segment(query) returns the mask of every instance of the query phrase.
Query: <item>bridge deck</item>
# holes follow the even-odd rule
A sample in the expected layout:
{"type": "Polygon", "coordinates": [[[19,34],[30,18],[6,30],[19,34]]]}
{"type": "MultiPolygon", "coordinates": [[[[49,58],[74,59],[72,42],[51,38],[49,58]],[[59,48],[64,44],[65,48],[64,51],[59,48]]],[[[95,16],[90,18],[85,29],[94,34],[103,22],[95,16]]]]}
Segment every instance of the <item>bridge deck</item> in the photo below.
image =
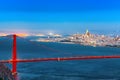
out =
{"type": "Polygon", "coordinates": [[[116,58],[120,58],[120,55],[112,55],[110,56],[84,56],[70,57],[64,57],[50,58],[43,58],[29,59],[23,59],[9,60],[0,60],[1,63],[6,63],[19,62],[35,62],[48,61],[59,61],[72,60],[82,60],[95,59],[105,59],[116,58]]]}

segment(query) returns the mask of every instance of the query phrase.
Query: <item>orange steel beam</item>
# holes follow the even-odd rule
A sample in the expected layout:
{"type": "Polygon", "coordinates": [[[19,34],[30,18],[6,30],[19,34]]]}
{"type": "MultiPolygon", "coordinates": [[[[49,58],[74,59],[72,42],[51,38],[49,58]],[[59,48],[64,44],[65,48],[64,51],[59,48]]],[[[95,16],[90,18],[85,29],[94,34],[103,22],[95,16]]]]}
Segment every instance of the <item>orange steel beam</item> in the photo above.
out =
{"type": "MultiPolygon", "coordinates": [[[[12,61],[16,61],[17,59],[17,46],[16,39],[16,35],[14,33],[13,38],[13,48],[12,57],[12,61]]],[[[12,62],[12,72],[14,75],[17,71],[17,62],[12,62]]]]}
{"type": "Polygon", "coordinates": [[[114,55],[110,56],[85,56],[71,57],[65,57],[51,58],[44,58],[30,59],[23,59],[9,60],[1,60],[0,62],[3,63],[10,63],[13,62],[11,63],[17,62],[15,63],[20,62],[35,62],[48,61],[61,61],[74,60],[84,60],[97,59],[105,59],[116,58],[120,58],[120,55],[114,55]]]}

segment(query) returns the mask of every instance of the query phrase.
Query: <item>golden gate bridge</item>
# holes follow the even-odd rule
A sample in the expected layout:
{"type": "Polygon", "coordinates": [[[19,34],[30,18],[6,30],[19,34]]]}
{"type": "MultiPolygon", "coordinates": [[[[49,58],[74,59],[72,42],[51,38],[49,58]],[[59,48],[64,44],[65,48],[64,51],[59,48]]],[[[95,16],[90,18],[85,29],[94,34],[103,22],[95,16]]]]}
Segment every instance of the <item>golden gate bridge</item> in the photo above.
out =
{"type": "Polygon", "coordinates": [[[16,40],[18,40],[15,38],[19,37],[15,34],[13,36],[12,34],[13,42],[12,56],[13,57],[9,60],[0,60],[0,63],[8,63],[12,64],[12,70],[11,70],[13,75],[16,75],[17,73],[17,63],[22,62],[35,62],[48,61],[63,61],[67,60],[65,61],[70,60],[82,60],[95,59],[105,59],[116,58],[120,58],[120,55],[116,55],[102,56],[83,56],[69,57],[64,57],[50,58],[42,58],[28,59],[18,59],[17,56],[17,44],[16,40]]]}

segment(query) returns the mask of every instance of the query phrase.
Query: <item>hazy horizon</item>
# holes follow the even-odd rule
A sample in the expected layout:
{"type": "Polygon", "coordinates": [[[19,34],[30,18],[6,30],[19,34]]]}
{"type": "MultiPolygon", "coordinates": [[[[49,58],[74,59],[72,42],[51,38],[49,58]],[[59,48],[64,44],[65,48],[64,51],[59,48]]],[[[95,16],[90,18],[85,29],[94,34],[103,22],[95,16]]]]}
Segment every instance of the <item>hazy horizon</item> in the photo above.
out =
{"type": "Polygon", "coordinates": [[[66,33],[70,34],[80,32],[78,33],[83,33],[87,29],[94,33],[101,33],[107,34],[105,33],[112,34],[119,34],[120,32],[120,15],[119,17],[120,11],[120,7],[119,3],[120,1],[116,0],[105,0],[107,1],[102,0],[98,1],[99,0],[86,0],[82,1],[76,0],[62,0],[58,1],[54,0],[49,1],[49,0],[40,1],[36,0],[22,0],[18,1],[14,0],[3,0],[5,1],[0,1],[0,31],[3,32],[28,32],[26,33],[33,32],[42,32],[47,33],[45,32],[63,33],[61,34],[66,33]]]}

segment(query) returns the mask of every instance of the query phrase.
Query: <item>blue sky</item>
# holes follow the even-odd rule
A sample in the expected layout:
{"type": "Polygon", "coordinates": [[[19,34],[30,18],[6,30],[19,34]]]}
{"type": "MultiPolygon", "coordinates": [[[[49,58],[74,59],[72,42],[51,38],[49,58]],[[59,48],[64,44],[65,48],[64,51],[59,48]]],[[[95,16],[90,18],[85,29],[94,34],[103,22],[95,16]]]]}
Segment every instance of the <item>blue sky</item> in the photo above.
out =
{"type": "Polygon", "coordinates": [[[21,31],[34,32],[48,32],[65,33],[69,33],[82,32],[88,29],[94,32],[102,33],[103,32],[109,32],[113,33],[115,30],[115,32],[119,32],[120,30],[120,1],[118,0],[1,0],[0,3],[0,31],[8,32],[11,31],[16,31],[23,32],[21,31]]]}

